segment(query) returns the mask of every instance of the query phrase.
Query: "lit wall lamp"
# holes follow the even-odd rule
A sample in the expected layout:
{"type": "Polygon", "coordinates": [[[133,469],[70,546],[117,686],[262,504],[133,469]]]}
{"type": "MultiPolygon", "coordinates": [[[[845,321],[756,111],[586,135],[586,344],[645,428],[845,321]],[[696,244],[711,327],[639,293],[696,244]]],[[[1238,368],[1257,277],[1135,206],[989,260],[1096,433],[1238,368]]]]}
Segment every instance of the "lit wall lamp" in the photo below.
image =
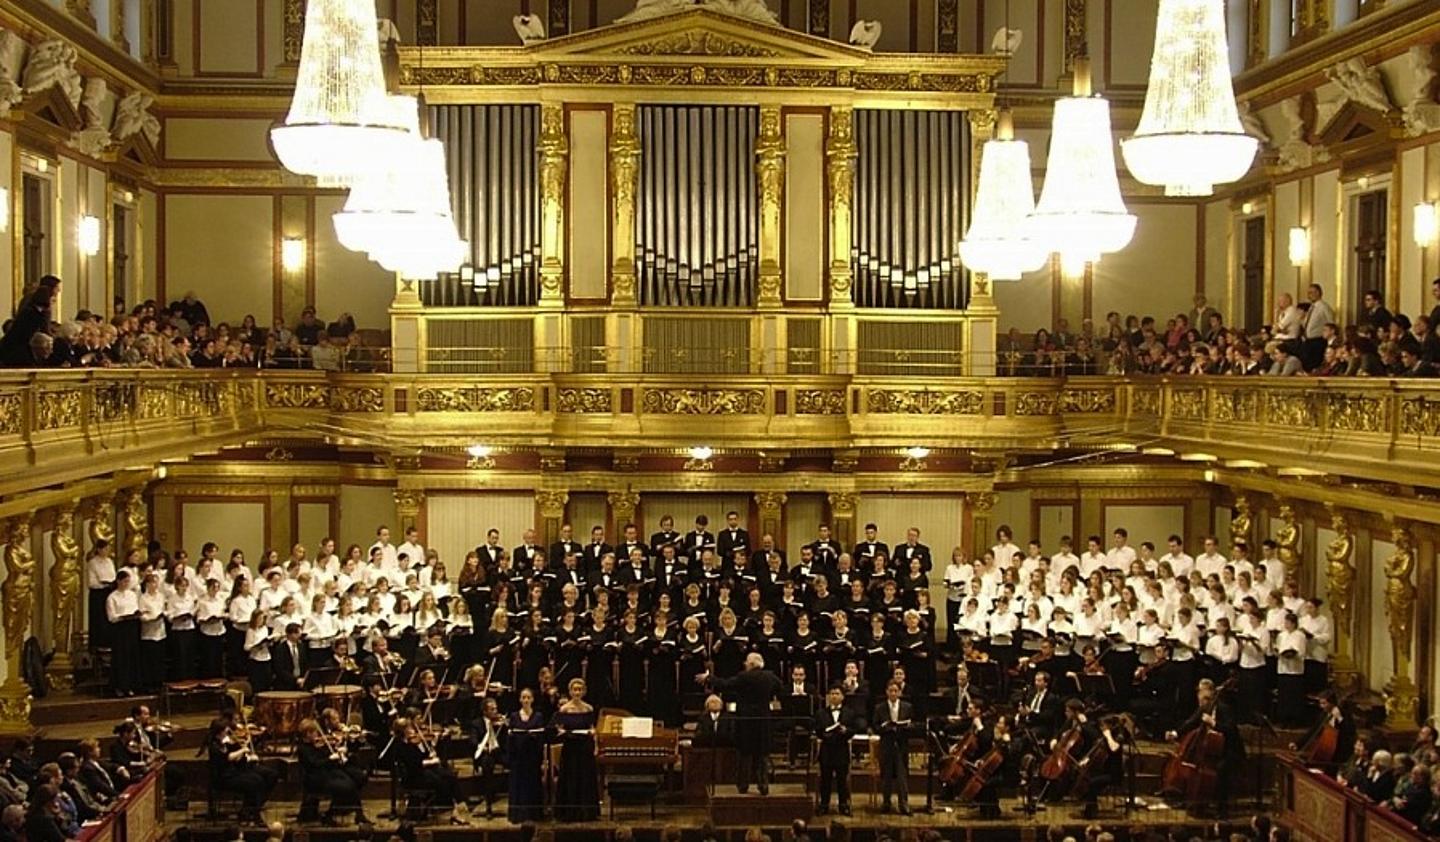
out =
{"type": "Polygon", "coordinates": [[[10,196],[9,189],[4,187],[0,187],[0,231],[8,231],[10,216],[10,196]]]}
{"type": "Polygon", "coordinates": [[[303,238],[286,238],[282,241],[281,252],[282,267],[288,272],[298,272],[304,268],[306,259],[306,244],[303,238]]]}
{"type": "Polygon", "coordinates": [[[84,215],[79,218],[77,229],[77,239],[80,252],[87,256],[94,256],[99,253],[101,241],[101,221],[98,217],[91,215],[84,215]]]}
{"type": "Polygon", "coordinates": [[[473,469],[488,470],[494,468],[496,464],[493,454],[493,447],[477,443],[469,446],[466,450],[469,457],[467,461],[467,467],[473,469]]]}
{"type": "Polygon", "coordinates": [[[1289,232],[1288,249],[1288,254],[1291,265],[1299,268],[1309,263],[1311,251],[1311,242],[1310,233],[1306,227],[1292,227],[1289,232]]]}
{"type": "Polygon", "coordinates": [[[1425,248],[1435,245],[1440,236],[1440,206],[1433,202],[1423,202],[1415,205],[1413,210],[1414,240],[1418,247],[1425,248]]]}

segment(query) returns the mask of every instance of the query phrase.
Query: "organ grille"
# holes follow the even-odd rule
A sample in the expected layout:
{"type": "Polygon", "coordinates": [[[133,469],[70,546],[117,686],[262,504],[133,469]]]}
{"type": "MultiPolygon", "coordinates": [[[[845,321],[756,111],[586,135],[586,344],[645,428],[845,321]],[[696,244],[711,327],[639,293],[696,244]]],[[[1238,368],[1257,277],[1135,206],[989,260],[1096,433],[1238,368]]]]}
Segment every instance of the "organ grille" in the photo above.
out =
{"type": "Polygon", "coordinates": [[[421,284],[421,300],[429,306],[528,306],[537,303],[541,210],[537,152],[539,108],[532,105],[444,105],[430,107],[432,135],[445,143],[454,214],[461,238],[470,242],[470,270],[441,277],[437,282],[421,284]]]}
{"type": "Polygon", "coordinates": [[[657,105],[637,108],[637,123],[641,141],[641,167],[636,205],[636,258],[640,303],[650,305],[743,307],[751,304],[758,271],[759,200],[754,170],[758,109],[751,107],[657,105]]]}
{"type": "Polygon", "coordinates": [[[426,370],[431,373],[490,373],[523,374],[534,371],[534,320],[529,318],[477,320],[463,319],[432,319],[427,321],[427,347],[426,370]]]}
{"type": "Polygon", "coordinates": [[[957,257],[957,246],[968,218],[969,172],[969,128],[964,112],[858,109],[855,113],[855,132],[858,155],[854,199],[853,302],[860,307],[919,309],[964,309],[968,299],[968,277],[957,257]]]}
{"type": "Polygon", "coordinates": [[[750,371],[750,320],[741,318],[675,318],[653,317],[644,321],[644,373],[689,374],[741,374],[750,371]]]}

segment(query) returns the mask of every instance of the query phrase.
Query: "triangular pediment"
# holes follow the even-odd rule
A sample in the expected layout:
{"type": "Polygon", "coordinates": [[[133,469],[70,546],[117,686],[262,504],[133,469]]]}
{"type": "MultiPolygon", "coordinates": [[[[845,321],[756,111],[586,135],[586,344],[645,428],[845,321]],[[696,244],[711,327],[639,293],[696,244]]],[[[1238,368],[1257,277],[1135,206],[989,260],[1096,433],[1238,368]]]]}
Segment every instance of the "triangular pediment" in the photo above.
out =
{"type": "Polygon", "coordinates": [[[146,166],[160,166],[163,162],[162,156],[145,133],[141,131],[134,134],[119,143],[118,147],[114,151],[114,160],[146,166]]]}
{"type": "Polygon", "coordinates": [[[790,63],[809,62],[852,65],[865,61],[871,53],[848,45],[774,25],[769,25],[701,8],[636,22],[609,26],[535,43],[524,49],[538,62],[563,62],[580,60],[651,61],[670,59],[680,62],[694,62],[698,57],[709,61],[728,58],[790,63]]]}
{"type": "Polygon", "coordinates": [[[52,86],[42,91],[27,95],[17,109],[69,132],[84,129],[84,120],[75,106],[58,86],[52,86]]]}
{"type": "Polygon", "coordinates": [[[1389,138],[1393,127],[1387,117],[1375,110],[1352,101],[1346,101],[1324,126],[1317,127],[1316,134],[1317,144],[1330,148],[1360,146],[1370,143],[1383,141],[1389,138]]]}

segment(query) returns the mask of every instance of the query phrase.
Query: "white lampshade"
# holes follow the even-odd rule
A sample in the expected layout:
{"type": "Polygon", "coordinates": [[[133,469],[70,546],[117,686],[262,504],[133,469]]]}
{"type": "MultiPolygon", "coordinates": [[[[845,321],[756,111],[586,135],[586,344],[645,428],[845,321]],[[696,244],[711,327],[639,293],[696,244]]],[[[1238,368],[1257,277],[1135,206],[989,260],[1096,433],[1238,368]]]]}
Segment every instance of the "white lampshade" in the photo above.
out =
{"type": "Polygon", "coordinates": [[[1422,202],[1415,205],[1413,210],[1414,238],[1415,243],[1422,248],[1434,245],[1440,236],[1440,211],[1437,211],[1437,204],[1433,202],[1422,202]]]}
{"type": "Polygon", "coordinates": [[[1048,258],[1048,251],[1031,237],[1027,219],[1035,210],[1030,153],[1026,142],[1014,139],[1009,112],[1002,112],[997,128],[997,136],[983,145],[978,188],[971,223],[958,247],[961,260],[972,271],[985,273],[992,281],[1019,280],[1025,272],[1039,270],[1048,258]]]}
{"type": "Polygon", "coordinates": [[[1229,66],[1224,0],[1160,0],[1149,84],[1143,113],[1135,136],[1122,142],[1122,153],[1133,176],[1144,184],[1163,185],[1167,196],[1203,196],[1212,194],[1215,184],[1237,181],[1249,170],[1258,148],[1258,140],[1246,134],[1238,116],[1229,66]]]}
{"type": "Polygon", "coordinates": [[[1035,212],[1030,217],[1029,235],[1049,251],[1058,252],[1067,265],[1097,261],[1101,255],[1122,250],[1133,238],[1137,218],[1128,212],[1121,195],[1115,165],[1109,105],[1102,97],[1088,95],[1089,83],[1088,65],[1080,58],[1076,68],[1076,95],[1056,100],[1045,180],[1035,212]]]}
{"type": "Polygon", "coordinates": [[[308,0],[301,54],[294,96],[284,125],[270,130],[273,147],[282,164],[292,172],[329,179],[342,179],[378,162],[395,158],[404,140],[404,131],[389,121],[381,60],[377,40],[377,19],[374,0],[308,0]]]}
{"type": "Polygon", "coordinates": [[[1290,228],[1288,238],[1288,256],[1292,266],[1299,267],[1306,265],[1310,261],[1311,247],[1310,231],[1306,228],[1297,226],[1290,228]]]}

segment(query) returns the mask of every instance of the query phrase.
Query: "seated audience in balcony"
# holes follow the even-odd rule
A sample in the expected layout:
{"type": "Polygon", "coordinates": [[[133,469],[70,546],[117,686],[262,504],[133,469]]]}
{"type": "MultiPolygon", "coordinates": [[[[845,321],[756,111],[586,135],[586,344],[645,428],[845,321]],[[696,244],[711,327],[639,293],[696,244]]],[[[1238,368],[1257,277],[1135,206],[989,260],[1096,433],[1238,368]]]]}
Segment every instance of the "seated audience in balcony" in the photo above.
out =
{"type": "Polygon", "coordinates": [[[1396,376],[1403,377],[1433,377],[1435,373],[1434,365],[1422,358],[1418,348],[1402,347],[1400,351],[1400,370],[1396,376]]]}
{"type": "Polygon", "coordinates": [[[328,333],[320,335],[318,343],[310,351],[311,364],[316,370],[335,371],[342,370],[345,340],[338,338],[333,338],[328,333]]]}
{"type": "Polygon", "coordinates": [[[1268,374],[1272,376],[1295,376],[1302,373],[1303,369],[1299,357],[1294,354],[1295,347],[1293,338],[1273,342],[1269,350],[1270,357],[1273,362],[1268,374]]]}
{"type": "Polygon", "coordinates": [[[316,345],[326,325],[316,318],[316,310],[312,307],[306,307],[302,312],[301,318],[294,330],[295,337],[299,340],[300,344],[308,347],[316,345]]]}
{"type": "Polygon", "coordinates": [[[1391,312],[1383,306],[1380,293],[1375,290],[1367,290],[1363,296],[1363,321],[1368,324],[1378,333],[1387,331],[1393,319],[1391,312]]]}
{"type": "Polygon", "coordinates": [[[209,313],[203,302],[200,301],[193,290],[185,291],[181,299],[172,303],[169,309],[173,312],[178,312],[190,328],[202,324],[210,325],[211,321],[209,313]]]}
{"type": "Polygon", "coordinates": [[[1432,802],[1430,772],[1429,767],[1412,757],[1407,756],[1405,773],[1398,777],[1394,793],[1386,803],[1389,808],[1402,817],[1413,824],[1419,825],[1429,812],[1432,802]]]}

